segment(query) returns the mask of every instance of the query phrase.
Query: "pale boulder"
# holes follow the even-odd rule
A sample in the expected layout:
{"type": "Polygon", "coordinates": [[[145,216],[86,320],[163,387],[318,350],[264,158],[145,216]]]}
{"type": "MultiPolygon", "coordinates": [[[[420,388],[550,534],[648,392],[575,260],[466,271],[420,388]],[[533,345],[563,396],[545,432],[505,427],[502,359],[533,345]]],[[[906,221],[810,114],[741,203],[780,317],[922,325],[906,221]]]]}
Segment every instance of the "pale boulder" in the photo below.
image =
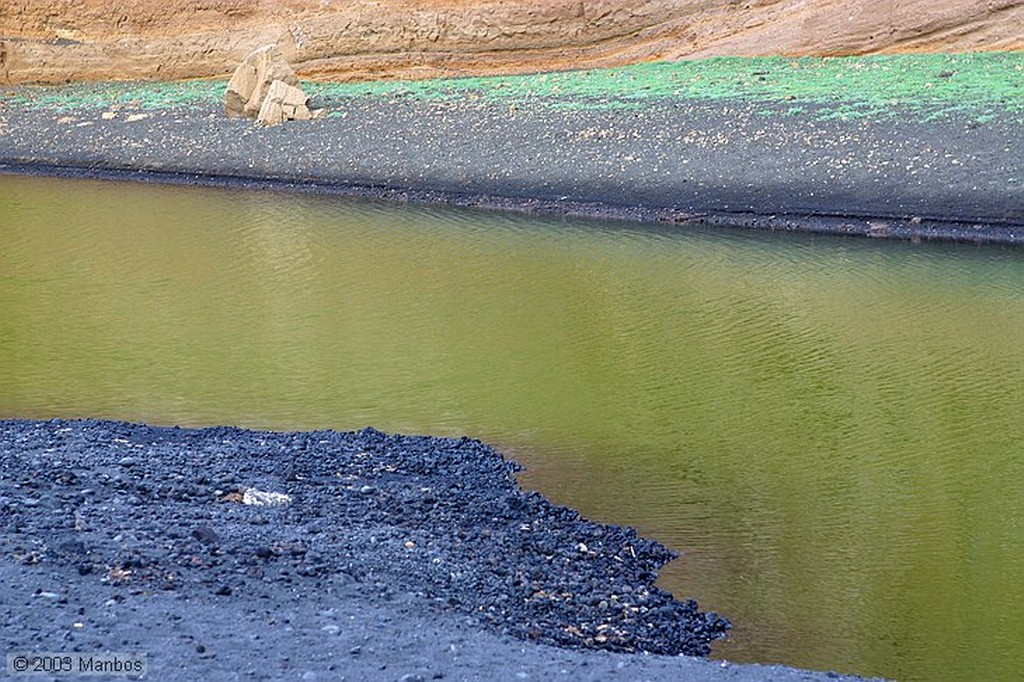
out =
{"type": "Polygon", "coordinates": [[[288,120],[308,120],[319,117],[323,110],[311,111],[308,106],[308,96],[299,88],[281,81],[273,81],[270,85],[257,116],[257,122],[263,125],[276,125],[288,120]]]}
{"type": "Polygon", "coordinates": [[[225,97],[225,112],[228,117],[241,117],[256,118],[272,85],[275,81],[297,88],[300,82],[277,45],[267,45],[250,53],[236,69],[228,85],[225,97]]]}

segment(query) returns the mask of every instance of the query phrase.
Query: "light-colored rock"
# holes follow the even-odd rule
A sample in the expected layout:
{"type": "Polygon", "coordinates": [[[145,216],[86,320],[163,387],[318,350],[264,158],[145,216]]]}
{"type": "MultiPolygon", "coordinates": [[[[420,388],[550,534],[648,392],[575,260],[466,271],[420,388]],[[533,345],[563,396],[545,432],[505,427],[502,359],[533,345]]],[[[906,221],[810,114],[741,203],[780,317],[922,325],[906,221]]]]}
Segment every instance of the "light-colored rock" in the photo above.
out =
{"type": "Polygon", "coordinates": [[[284,493],[266,491],[262,491],[254,488],[248,488],[243,491],[242,503],[246,505],[257,506],[286,506],[291,504],[292,500],[291,496],[284,493]]]}
{"type": "Polygon", "coordinates": [[[288,120],[310,120],[312,115],[308,107],[308,97],[299,86],[298,80],[278,45],[267,45],[249,54],[236,69],[228,85],[225,95],[225,112],[228,117],[254,117],[262,125],[277,125],[288,120]]]}
{"type": "Polygon", "coordinates": [[[298,86],[294,87],[290,87],[283,91],[281,97],[281,102],[283,105],[287,105],[295,107],[303,107],[307,106],[308,98],[302,90],[298,86]]]}
{"type": "Polygon", "coordinates": [[[267,98],[265,99],[257,117],[257,122],[262,125],[269,126],[277,125],[284,122],[285,118],[283,109],[280,103],[267,98]]]}
{"type": "Polygon", "coordinates": [[[263,125],[276,125],[288,120],[310,120],[312,116],[308,106],[308,98],[300,88],[275,79],[270,85],[257,115],[257,122],[263,125]]]}
{"type": "Polygon", "coordinates": [[[294,70],[290,67],[279,47],[273,44],[264,46],[250,53],[235,70],[227,88],[225,96],[225,112],[228,117],[256,117],[260,111],[272,83],[277,82],[297,87],[299,82],[294,70]]]}

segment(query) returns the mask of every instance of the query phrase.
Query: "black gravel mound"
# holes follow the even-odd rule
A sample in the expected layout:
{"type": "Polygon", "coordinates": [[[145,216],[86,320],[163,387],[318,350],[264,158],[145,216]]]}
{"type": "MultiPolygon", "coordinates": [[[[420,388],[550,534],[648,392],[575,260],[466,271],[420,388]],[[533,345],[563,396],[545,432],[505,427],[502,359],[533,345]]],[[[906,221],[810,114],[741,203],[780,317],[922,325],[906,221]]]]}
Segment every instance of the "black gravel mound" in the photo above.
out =
{"type": "Polygon", "coordinates": [[[628,528],[595,523],[516,486],[517,465],[480,441],[385,434],[372,429],[352,433],[322,432],[280,433],[221,427],[197,430],[93,420],[48,422],[0,420],[0,562],[46,566],[134,593],[174,593],[256,598],[283,587],[310,594],[343,580],[381,594],[413,593],[427,610],[452,613],[502,633],[568,648],[705,656],[730,625],[723,617],[698,610],[695,601],[680,602],[654,585],[657,573],[674,553],[628,528]],[[285,494],[291,501],[269,498],[264,505],[243,503],[245,490],[285,494]]]}

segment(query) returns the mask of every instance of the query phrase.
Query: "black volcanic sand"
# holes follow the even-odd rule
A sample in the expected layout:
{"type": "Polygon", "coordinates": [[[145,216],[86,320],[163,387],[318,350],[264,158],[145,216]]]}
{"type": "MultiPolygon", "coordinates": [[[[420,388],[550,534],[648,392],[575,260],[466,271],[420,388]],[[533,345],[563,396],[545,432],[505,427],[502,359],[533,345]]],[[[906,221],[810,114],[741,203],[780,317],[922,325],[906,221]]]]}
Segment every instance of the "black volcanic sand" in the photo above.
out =
{"type": "Polygon", "coordinates": [[[655,574],[673,553],[629,528],[594,523],[516,486],[513,463],[477,440],[386,435],[377,431],[275,433],[222,427],[197,430],[102,421],[9,421],[0,421],[0,618],[6,652],[142,652],[148,656],[150,680],[276,679],[324,680],[535,679],[813,680],[838,677],[778,667],[735,665],[675,654],[704,655],[729,626],[726,620],[654,587],[655,574]],[[240,492],[253,489],[290,495],[289,505],[244,505],[240,492]]]}
{"type": "Polygon", "coordinates": [[[223,183],[336,192],[393,199],[685,224],[698,222],[759,228],[902,238],[1004,243],[1024,243],[1024,140],[1018,119],[994,112],[983,120],[958,113],[926,120],[911,110],[849,121],[835,118],[825,105],[807,104],[797,116],[788,103],[671,99],[646,101],[642,108],[592,106],[584,102],[533,99],[515,105],[486,99],[430,100],[393,94],[313,102],[332,111],[328,119],[261,128],[246,120],[228,120],[215,104],[149,108],[141,120],[127,121],[133,109],[121,107],[113,120],[102,119],[104,108],[34,108],[13,97],[0,110],[0,171],[80,175],[203,184],[223,183]]]}

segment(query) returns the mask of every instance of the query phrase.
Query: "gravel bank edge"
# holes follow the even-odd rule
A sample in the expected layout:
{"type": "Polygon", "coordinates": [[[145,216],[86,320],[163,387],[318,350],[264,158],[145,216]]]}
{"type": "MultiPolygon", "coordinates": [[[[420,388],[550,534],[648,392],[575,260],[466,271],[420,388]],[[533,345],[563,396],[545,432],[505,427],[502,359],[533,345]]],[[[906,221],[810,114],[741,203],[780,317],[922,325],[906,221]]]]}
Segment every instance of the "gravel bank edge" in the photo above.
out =
{"type": "Polygon", "coordinates": [[[325,102],[337,117],[260,129],[247,121],[225,119],[216,109],[160,109],[133,116],[124,111],[0,108],[0,172],[330,193],[399,201],[680,225],[707,224],[762,230],[981,244],[1024,244],[1024,143],[1013,120],[984,122],[955,116],[926,122],[910,115],[870,120],[839,120],[809,106],[799,117],[763,103],[657,100],[641,109],[559,108],[560,102],[527,103],[518,108],[495,102],[420,100],[383,95],[325,102]]]}
{"type": "Polygon", "coordinates": [[[7,652],[145,652],[151,679],[377,679],[566,679],[793,680],[844,679],[834,673],[815,673],[779,666],[740,665],[691,657],[636,653],[678,637],[680,623],[692,632],[716,621],[652,587],[657,567],[669,557],[664,548],[626,528],[593,523],[518,487],[511,475],[516,466],[479,441],[381,434],[371,428],[358,432],[265,432],[230,428],[180,429],[96,420],[0,420],[0,455],[2,618],[7,652]],[[255,487],[292,496],[286,506],[243,504],[231,495],[255,487]]]}

